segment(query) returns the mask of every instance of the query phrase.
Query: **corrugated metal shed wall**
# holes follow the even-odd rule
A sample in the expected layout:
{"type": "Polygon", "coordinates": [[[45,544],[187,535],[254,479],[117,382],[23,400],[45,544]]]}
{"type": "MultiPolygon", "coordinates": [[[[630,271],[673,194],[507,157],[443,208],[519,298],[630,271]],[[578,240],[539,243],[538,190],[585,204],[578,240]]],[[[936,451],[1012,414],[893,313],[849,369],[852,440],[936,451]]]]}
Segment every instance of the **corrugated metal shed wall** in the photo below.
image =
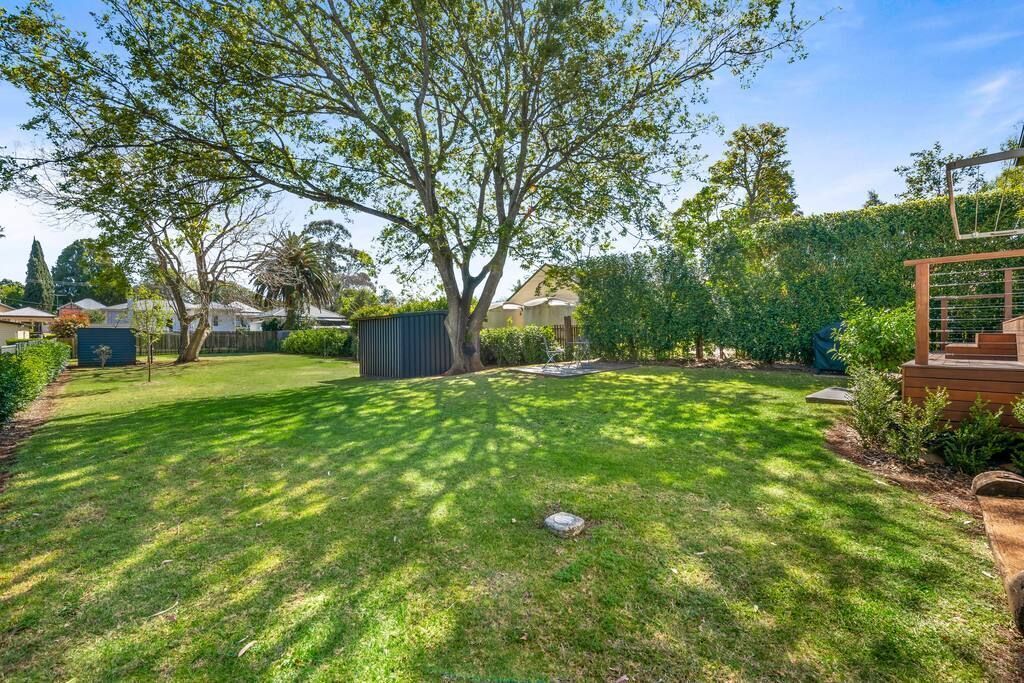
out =
{"type": "Polygon", "coordinates": [[[115,328],[88,327],[77,330],[78,362],[79,366],[99,366],[100,362],[92,350],[99,345],[105,345],[111,347],[111,358],[106,362],[107,366],[131,365],[136,363],[136,342],[135,337],[131,330],[126,328],[115,328]]]}
{"type": "Polygon", "coordinates": [[[404,378],[440,375],[450,367],[452,358],[448,335],[444,325],[446,311],[429,311],[399,314],[391,316],[361,320],[358,324],[360,373],[363,377],[404,378]]]}

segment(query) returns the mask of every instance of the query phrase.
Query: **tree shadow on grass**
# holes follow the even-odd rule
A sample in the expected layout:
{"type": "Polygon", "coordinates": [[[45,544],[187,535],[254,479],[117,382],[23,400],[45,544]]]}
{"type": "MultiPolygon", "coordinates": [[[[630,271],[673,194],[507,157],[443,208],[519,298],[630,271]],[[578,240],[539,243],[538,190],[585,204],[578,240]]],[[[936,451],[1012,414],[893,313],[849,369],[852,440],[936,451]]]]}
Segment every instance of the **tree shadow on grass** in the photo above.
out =
{"type": "Polygon", "coordinates": [[[0,670],[109,678],[164,675],[235,679],[255,676],[362,680],[463,676],[589,680],[627,672],[633,680],[737,678],[851,678],[983,675],[1001,616],[997,584],[979,572],[989,564],[982,541],[956,531],[948,518],[832,457],[822,447],[822,431],[832,411],[804,406],[801,392],[820,386],[813,378],[752,372],[640,369],[557,381],[503,372],[464,377],[393,382],[350,378],[264,394],[205,398],[54,419],[22,455],[4,525],[0,670]],[[542,517],[554,508],[570,509],[592,522],[583,538],[561,542],[539,528],[542,517]]]}

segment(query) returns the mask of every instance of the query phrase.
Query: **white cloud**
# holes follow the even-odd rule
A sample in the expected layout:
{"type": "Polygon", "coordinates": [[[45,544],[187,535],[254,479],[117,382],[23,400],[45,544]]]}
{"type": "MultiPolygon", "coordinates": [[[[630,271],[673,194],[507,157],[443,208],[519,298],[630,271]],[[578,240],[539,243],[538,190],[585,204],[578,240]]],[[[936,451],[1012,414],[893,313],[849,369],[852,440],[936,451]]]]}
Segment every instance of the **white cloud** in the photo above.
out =
{"type": "Polygon", "coordinates": [[[1007,70],[989,77],[967,92],[967,99],[970,117],[977,119],[983,117],[1002,103],[1006,96],[1007,90],[1014,84],[1020,80],[1021,72],[1017,70],[1007,70]]]}

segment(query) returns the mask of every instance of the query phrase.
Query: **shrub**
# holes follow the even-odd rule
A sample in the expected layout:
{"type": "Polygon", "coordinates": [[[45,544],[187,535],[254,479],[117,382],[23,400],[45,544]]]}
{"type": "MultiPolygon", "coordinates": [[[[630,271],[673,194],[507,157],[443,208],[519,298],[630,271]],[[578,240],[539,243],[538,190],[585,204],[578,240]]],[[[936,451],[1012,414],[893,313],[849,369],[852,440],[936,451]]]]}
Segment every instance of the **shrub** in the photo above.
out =
{"type": "MultiPolygon", "coordinates": [[[[1018,434],[1017,433],[1011,457],[1013,464],[1020,469],[1024,471],[1024,435],[1018,434]]],[[[1015,400],[1011,405],[1012,415],[1022,424],[1024,424],[1024,395],[1015,400]]]]}
{"type": "Polygon", "coordinates": [[[519,365],[544,362],[546,358],[543,346],[546,339],[549,345],[556,345],[554,333],[552,328],[531,325],[523,327],[506,327],[481,330],[481,360],[486,365],[519,365]]]}
{"type": "Polygon", "coordinates": [[[112,350],[110,346],[106,345],[100,345],[92,347],[92,353],[99,361],[102,369],[104,368],[106,363],[110,358],[112,354],[112,350]]]}
{"type": "Polygon", "coordinates": [[[859,436],[864,447],[870,450],[881,450],[886,442],[886,434],[896,419],[897,390],[894,381],[884,373],[862,367],[851,370],[853,381],[852,389],[853,399],[851,406],[852,410],[852,425],[859,436]]]}
{"type": "Polygon", "coordinates": [[[964,419],[956,429],[943,436],[942,451],[947,464],[968,474],[976,474],[984,470],[992,459],[1008,450],[1012,440],[1011,433],[1001,425],[1002,408],[994,412],[987,410],[988,403],[979,396],[971,406],[968,417],[964,419]]]}
{"type": "Polygon", "coordinates": [[[851,368],[864,367],[882,371],[897,371],[900,365],[913,357],[915,341],[915,312],[912,304],[890,309],[867,307],[861,299],[856,299],[853,306],[843,315],[843,326],[835,332],[839,347],[834,354],[851,368]]]}
{"type": "Polygon", "coordinates": [[[940,427],[940,422],[944,408],[949,404],[948,393],[944,387],[935,392],[928,390],[923,405],[918,405],[909,399],[896,403],[894,414],[894,423],[886,435],[886,442],[890,451],[904,462],[915,462],[922,455],[922,451],[937,438],[948,423],[943,423],[940,427]]]}
{"type": "Polygon", "coordinates": [[[352,336],[349,331],[333,328],[318,328],[294,331],[281,343],[281,350],[285,353],[315,355],[329,357],[352,357],[352,336]]]}
{"type": "Polygon", "coordinates": [[[74,337],[78,329],[81,329],[89,326],[90,320],[88,316],[82,313],[65,314],[52,321],[49,326],[50,331],[56,338],[67,338],[74,337]]]}
{"type": "Polygon", "coordinates": [[[0,422],[5,422],[39,395],[47,384],[55,379],[66,366],[70,358],[71,350],[67,344],[54,341],[44,341],[26,347],[16,354],[0,354],[0,422]]]}

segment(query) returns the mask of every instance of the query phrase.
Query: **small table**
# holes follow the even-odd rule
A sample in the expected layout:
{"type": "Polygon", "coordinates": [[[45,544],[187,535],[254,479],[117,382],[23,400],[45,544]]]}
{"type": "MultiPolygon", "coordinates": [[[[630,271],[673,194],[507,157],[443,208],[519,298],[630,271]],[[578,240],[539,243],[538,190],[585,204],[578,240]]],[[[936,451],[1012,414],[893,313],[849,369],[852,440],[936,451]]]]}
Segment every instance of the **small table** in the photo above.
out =
{"type": "Polygon", "coordinates": [[[568,345],[572,347],[573,351],[573,359],[577,367],[582,367],[585,357],[589,364],[591,349],[589,340],[582,339],[580,340],[575,340],[568,345]]]}

